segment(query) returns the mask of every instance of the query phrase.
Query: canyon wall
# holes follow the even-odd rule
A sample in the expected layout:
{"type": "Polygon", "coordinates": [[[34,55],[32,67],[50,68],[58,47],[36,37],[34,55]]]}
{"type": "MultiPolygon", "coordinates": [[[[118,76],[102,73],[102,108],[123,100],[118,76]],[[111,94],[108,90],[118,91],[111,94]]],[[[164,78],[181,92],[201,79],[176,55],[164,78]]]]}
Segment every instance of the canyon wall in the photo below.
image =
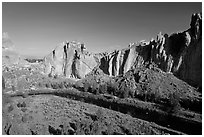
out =
{"type": "Polygon", "coordinates": [[[141,66],[142,65],[147,65],[153,63],[165,72],[170,72],[179,78],[185,81],[194,86],[198,86],[202,87],[202,13],[197,13],[192,15],[191,21],[189,29],[183,32],[175,33],[170,35],[164,34],[159,33],[156,39],[149,42],[142,41],[137,43],[130,44],[128,48],[120,50],[115,50],[109,53],[105,52],[104,53],[92,54],[88,52],[84,49],[84,44],[78,44],[73,42],[65,43],[58,47],[44,59],[45,69],[46,74],[57,74],[72,78],[84,78],[86,74],[92,71],[94,67],[98,67],[106,74],[110,76],[117,76],[125,73],[130,70],[141,66]]]}

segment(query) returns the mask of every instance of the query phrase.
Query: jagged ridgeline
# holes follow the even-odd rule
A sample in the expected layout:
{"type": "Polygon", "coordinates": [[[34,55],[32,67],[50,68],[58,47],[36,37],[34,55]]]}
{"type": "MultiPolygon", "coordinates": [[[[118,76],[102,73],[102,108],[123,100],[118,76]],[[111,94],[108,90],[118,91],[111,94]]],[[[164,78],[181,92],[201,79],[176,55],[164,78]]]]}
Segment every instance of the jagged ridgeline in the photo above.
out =
{"type": "Polygon", "coordinates": [[[155,64],[161,69],[165,72],[172,72],[176,76],[194,86],[202,86],[202,13],[197,13],[192,15],[191,19],[190,28],[185,31],[171,34],[171,35],[159,33],[156,39],[148,42],[144,42],[134,43],[130,44],[128,48],[120,50],[116,50],[112,52],[108,53],[100,53],[94,54],[87,51],[83,43],[73,42],[66,42],[57,47],[50,54],[44,58],[45,72],[46,74],[55,75],[60,75],[65,76],[69,78],[75,78],[82,79],[95,68],[99,68],[106,74],[110,76],[117,76],[123,74],[132,69],[138,68],[142,66],[151,64],[155,64]]]}

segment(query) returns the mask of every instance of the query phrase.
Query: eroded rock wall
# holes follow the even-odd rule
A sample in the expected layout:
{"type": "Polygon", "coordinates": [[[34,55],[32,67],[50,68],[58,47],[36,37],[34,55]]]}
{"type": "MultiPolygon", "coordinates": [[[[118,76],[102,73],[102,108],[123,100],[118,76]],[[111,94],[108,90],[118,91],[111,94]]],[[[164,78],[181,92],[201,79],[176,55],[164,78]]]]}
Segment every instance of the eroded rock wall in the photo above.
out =
{"type": "Polygon", "coordinates": [[[45,72],[48,74],[57,74],[72,78],[84,78],[86,74],[92,71],[93,68],[97,66],[106,74],[110,76],[117,76],[125,73],[131,69],[139,68],[141,66],[147,65],[153,63],[157,65],[161,69],[165,72],[172,72],[176,76],[194,86],[202,87],[202,13],[197,13],[192,15],[191,21],[189,29],[183,32],[175,33],[170,35],[166,34],[158,33],[157,38],[147,42],[143,41],[136,43],[130,44],[128,48],[120,50],[115,50],[109,53],[105,52],[106,53],[91,54],[86,51],[83,44],[71,42],[63,44],[59,46],[51,53],[45,58],[45,72]]]}
{"type": "Polygon", "coordinates": [[[61,44],[47,56],[44,58],[45,72],[46,74],[50,74],[51,76],[56,75],[60,75],[65,76],[69,78],[76,78],[81,79],[79,78],[84,78],[86,74],[88,74],[97,64],[96,59],[95,61],[94,55],[86,51],[85,48],[84,44],[79,43],[75,42],[67,42],[61,44]]]}
{"type": "Polygon", "coordinates": [[[163,34],[159,33],[156,39],[149,42],[144,42],[144,41],[137,43],[130,44],[128,49],[119,50],[109,53],[104,54],[100,54],[99,58],[101,63],[99,67],[107,74],[111,76],[115,76],[126,73],[128,70],[133,69],[145,64],[154,63],[165,72],[171,72],[179,78],[185,81],[194,86],[202,86],[202,17],[201,13],[196,13],[198,14],[193,14],[191,20],[190,29],[183,32],[175,33],[169,36],[167,34],[163,34]]]}

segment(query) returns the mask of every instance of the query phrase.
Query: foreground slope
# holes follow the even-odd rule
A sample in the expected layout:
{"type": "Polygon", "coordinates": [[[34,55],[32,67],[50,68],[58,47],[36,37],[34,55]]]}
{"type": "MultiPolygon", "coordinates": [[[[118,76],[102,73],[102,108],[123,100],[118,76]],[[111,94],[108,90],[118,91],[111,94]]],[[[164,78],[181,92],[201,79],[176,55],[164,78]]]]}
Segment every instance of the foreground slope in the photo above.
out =
{"type": "Polygon", "coordinates": [[[172,131],[152,123],[147,122],[121,113],[106,109],[93,105],[89,104],[62,98],[60,97],[49,95],[40,95],[32,97],[31,96],[25,99],[23,98],[13,98],[12,102],[8,104],[4,107],[4,111],[3,116],[4,116],[3,123],[3,134],[11,134],[44,135],[70,135],[93,134],[91,135],[102,134],[106,135],[109,134],[116,134],[120,135],[133,134],[169,134],[173,132],[175,134],[183,134],[179,132],[172,131]]]}

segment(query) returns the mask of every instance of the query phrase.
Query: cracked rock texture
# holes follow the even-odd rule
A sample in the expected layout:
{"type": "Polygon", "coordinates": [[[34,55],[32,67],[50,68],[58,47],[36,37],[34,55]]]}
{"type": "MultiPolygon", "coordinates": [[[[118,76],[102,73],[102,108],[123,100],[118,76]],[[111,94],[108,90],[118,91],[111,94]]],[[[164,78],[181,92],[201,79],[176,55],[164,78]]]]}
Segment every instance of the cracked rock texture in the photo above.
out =
{"type": "Polygon", "coordinates": [[[65,76],[69,78],[75,78],[79,79],[83,78],[87,74],[97,65],[97,63],[93,55],[85,50],[85,48],[84,44],[79,43],[72,41],[74,42],[69,42],[63,43],[60,45],[47,56],[44,59],[45,68],[45,72],[46,74],[55,75],[61,75],[65,76]]]}

